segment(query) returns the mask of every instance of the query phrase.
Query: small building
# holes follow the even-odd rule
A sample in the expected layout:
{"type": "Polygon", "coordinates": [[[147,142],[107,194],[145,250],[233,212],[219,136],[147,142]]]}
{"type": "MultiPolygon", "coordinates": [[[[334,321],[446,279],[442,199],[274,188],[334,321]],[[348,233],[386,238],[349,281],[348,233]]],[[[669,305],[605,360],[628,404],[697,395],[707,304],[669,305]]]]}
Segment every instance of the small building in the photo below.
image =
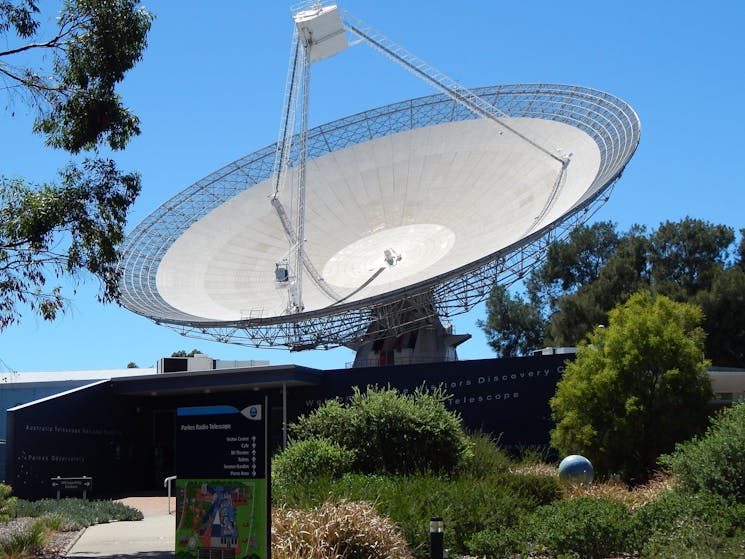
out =
{"type": "MultiPolygon", "coordinates": [[[[332,398],[347,400],[356,388],[364,390],[368,386],[389,386],[407,394],[421,387],[442,387],[448,395],[446,406],[460,415],[467,429],[485,431],[499,438],[501,446],[514,450],[547,446],[552,423],[549,402],[568,360],[573,360],[573,351],[542,351],[528,357],[477,360],[333,370],[322,370],[292,365],[275,366],[228,362],[225,368],[209,358],[210,370],[190,370],[189,363],[161,362],[156,369],[89,372],[67,382],[86,381],[76,387],[62,384],[45,386],[40,373],[17,373],[32,376],[28,383],[18,382],[24,375],[4,384],[15,389],[1,392],[6,402],[13,400],[3,427],[7,435],[6,478],[20,498],[40,498],[52,496],[51,477],[93,477],[96,496],[116,496],[134,492],[163,489],[163,479],[174,474],[176,412],[181,407],[204,406],[234,406],[239,409],[268,399],[272,448],[280,448],[287,440],[287,424],[332,398]],[[44,388],[63,390],[56,394],[38,392],[44,388]],[[42,396],[32,402],[20,400],[42,396]]],[[[711,373],[716,408],[742,399],[745,395],[745,369],[712,368],[711,373]]],[[[56,373],[69,378],[71,373],[56,373]]]]}
{"type": "Polygon", "coordinates": [[[52,396],[60,395],[68,391],[101,381],[122,378],[129,378],[152,375],[158,373],[182,371],[201,371],[240,367],[267,366],[269,361],[247,361],[215,360],[205,354],[197,354],[193,357],[179,357],[161,358],[155,367],[72,371],[10,372],[0,373],[0,481],[6,480],[6,444],[7,436],[6,413],[8,409],[16,407],[52,396]]]}
{"type": "Polygon", "coordinates": [[[163,488],[163,480],[174,473],[176,411],[181,407],[226,405],[240,409],[268,398],[272,448],[284,445],[287,424],[331,398],[348,399],[356,387],[364,390],[369,385],[390,386],[408,394],[420,387],[443,387],[449,396],[445,405],[460,414],[467,428],[497,434],[505,447],[546,446],[551,422],[548,402],[563,371],[566,355],[541,356],[333,370],[325,371],[292,365],[230,368],[204,371],[157,373],[109,378],[38,400],[13,407],[7,411],[7,480],[20,498],[52,497],[51,478],[92,476],[96,496],[111,496],[163,488]]]}

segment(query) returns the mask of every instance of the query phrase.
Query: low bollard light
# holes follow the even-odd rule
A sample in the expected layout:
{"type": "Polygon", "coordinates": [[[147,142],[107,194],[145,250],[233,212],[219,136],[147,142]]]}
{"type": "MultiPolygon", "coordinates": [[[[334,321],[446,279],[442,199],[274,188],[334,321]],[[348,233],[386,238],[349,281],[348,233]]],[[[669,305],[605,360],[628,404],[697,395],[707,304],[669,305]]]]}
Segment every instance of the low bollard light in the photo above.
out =
{"type": "Polygon", "coordinates": [[[443,559],[444,523],[442,517],[432,517],[430,520],[430,559],[443,559]]]}

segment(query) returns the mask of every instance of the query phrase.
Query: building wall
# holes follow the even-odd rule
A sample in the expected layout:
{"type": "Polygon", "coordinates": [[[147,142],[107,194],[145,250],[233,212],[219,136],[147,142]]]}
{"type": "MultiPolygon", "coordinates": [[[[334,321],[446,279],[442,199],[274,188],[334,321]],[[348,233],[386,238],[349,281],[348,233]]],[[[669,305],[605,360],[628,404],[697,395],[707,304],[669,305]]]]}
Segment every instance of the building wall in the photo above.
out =
{"type": "Polygon", "coordinates": [[[24,498],[53,497],[50,479],[57,476],[64,477],[94,476],[94,486],[106,487],[121,484],[128,486],[131,458],[138,442],[132,437],[129,420],[125,417],[123,402],[114,394],[108,381],[101,382],[56,396],[8,410],[7,476],[13,487],[15,495],[24,498]]]}
{"type": "Polygon", "coordinates": [[[53,395],[91,383],[91,380],[71,380],[69,381],[61,381],[37,383],[21,383],[5,382],[0,385],[0,481],[6,480],[6,448],[7,430],[6,413],[7,409],[53,395]]]}
{"type": "MultiPolygon", "coordinates": [[[[94,480],[93,496],[120,495],[133,491],[162,489],[162,478],[174,474],[175,432],[175,412],[178,407],[198,405],[233,405],[239,408],[267,394],[271,403],[273,448],[281,444],[282,393],[277,386],[292,369],[277,367],[262,376],[278,379],[270,390],[245,381],[228,391],[188,390],[193,379],[201,379],[202,386],[215,386],[216,379],[252,378],[237,369],[235,378],[230,372],[194,373],[175,380],[164,375],[142,377],[147,385],[138,396],[124,390],[120,395],[116,388],[132,381],[111,379],[8,410],[7,478],[20,498],[52,497],[50,482],[51,477],[93,476],[94,480]]],[[[448,394],[446,406],[460,415],[466,428],[492,433],[503,447],[515,449],[547,445],[552,424],[548,402],[571,355],[548,354],[528,357],[338,370],[318,372],[318,385],[291,387],[287,396],[289,421],[308,413],[329,398],[348,399],[356,388],[363,390],[370,385],[389,386],[410,394],[418,387],[443,387],[448,394]]],[[[720,391],[737,392],[745,381],[745,371],[725,371],[719,382],[720,391]]],[[[35,395],[32,388],[27,392],[18,392],[10,399],[35,395]]]]}
{"type": "Polygon", "coordinates": [[[403,393],[411,393],[418,387],[443,387],[449,396],[445,406],[460,415],[467,429],[488,432],[499,438],[503,447],[515,449],[523,447],[544,446],[548,444],[548,433],[552,425],[548,401],[555,391],[556,384],[564,370],[564,361],[574,355],[545,355],[545,356],[479,360],[426,364],[339,370],[326,372],[320,385],[296,391],[293,398],[292,417],[307,413],[329,398],[348,399],[356,386],[363,391],[368,385],[391,386],[403,393]]]}

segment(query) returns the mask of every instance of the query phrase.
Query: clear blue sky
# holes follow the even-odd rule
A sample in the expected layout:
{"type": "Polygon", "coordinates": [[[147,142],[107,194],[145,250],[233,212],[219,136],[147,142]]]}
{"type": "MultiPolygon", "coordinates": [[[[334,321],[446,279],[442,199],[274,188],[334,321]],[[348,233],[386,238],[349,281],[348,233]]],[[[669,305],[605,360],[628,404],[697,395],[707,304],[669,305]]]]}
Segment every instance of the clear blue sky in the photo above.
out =
{"type": "MultiPolygon", "coordinates": [[[[660,222],[689,216],[745,229],[745,62],[745,2],[734,0],[712,2],[631,0],[621,3],[584,0],[501,2],[491,0],[450,3],[438,1],[340,0],[341,6],[468,87],[516,82],[552,82],[576,84],[602,89],[623,98],[635,108],[642,122],[641,144],[611,198],[595,219],[616,221],[623,230],[635,222],[655,228],[660,222]]],[[[117,159],[123,168],[140,171],[144,189],[131,215],[130,228],[174,194],[219,167],[276,140],[292,31],[289,3],[228,0],[213,4],[195,0],[147,4],[156,17],[143,61],[129,75],[122,90],[126,102],[142,119],[142,133],[117,159]]],[[[221,359],[269,359],[273,364],[294,363],[323,368],[343,367],[353,356],[345,349],[299,353],[245,348],[185,338],[118,307],[95,302],[96,283],[88,280],[72,298],[70,313],[55,323],[46,323],[30,315],[0,334],[0,359],[12,369],[22,371],[121,368],[131,361],[146,367],[177,350],[195,348],[221,359]]],[[[313,67],[311,126],[398,100],[431,93],[429,87],[362,44],[313,67]]],[[[50,180],[67,157],[50,150],[30,130],[31,116],[21,102],[4,99],[0,122],[0,173],[39,181],[50,180]]],[[[485,315],[483,305],[455,320],[456,331],[475,335],[460,348],[461,359],[493,356],[475,322],[485,315]]]]}

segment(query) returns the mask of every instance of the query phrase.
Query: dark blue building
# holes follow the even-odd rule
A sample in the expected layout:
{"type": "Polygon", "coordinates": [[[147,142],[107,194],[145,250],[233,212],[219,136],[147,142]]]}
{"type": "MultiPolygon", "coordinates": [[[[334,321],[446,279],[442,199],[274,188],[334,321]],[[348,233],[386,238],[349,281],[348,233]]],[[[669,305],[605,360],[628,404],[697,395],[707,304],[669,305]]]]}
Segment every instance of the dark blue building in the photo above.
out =
{"type": "Polygon", "coordinates": [[[308,413],[326,399],[350,397],[354,387],[390,386],[406,393],[422,386],[443,386],[450,396],[446,406],[461,415],[465,428],[493,433],[505,447],[546,445],[551,424],[548,402],[563,371],[565,360],[572,355],[543,355],[531,357],[494,359],[323,371],[291,365],[227,369],[198,372],[157,374],[104,380],[61,394],[12,408],[7,411],[7,479],[17,496],[24,498],[52,497],[51,477],[93,476],[95,496],[111,496],[162,488],[164,478],[174,473],[175,417],[176,408],[197,405],[232,405],[242,407],[265,396],[269,397],[273,447],[280,447],[286,435],[286,424],[302,414],[308,413]]]}

